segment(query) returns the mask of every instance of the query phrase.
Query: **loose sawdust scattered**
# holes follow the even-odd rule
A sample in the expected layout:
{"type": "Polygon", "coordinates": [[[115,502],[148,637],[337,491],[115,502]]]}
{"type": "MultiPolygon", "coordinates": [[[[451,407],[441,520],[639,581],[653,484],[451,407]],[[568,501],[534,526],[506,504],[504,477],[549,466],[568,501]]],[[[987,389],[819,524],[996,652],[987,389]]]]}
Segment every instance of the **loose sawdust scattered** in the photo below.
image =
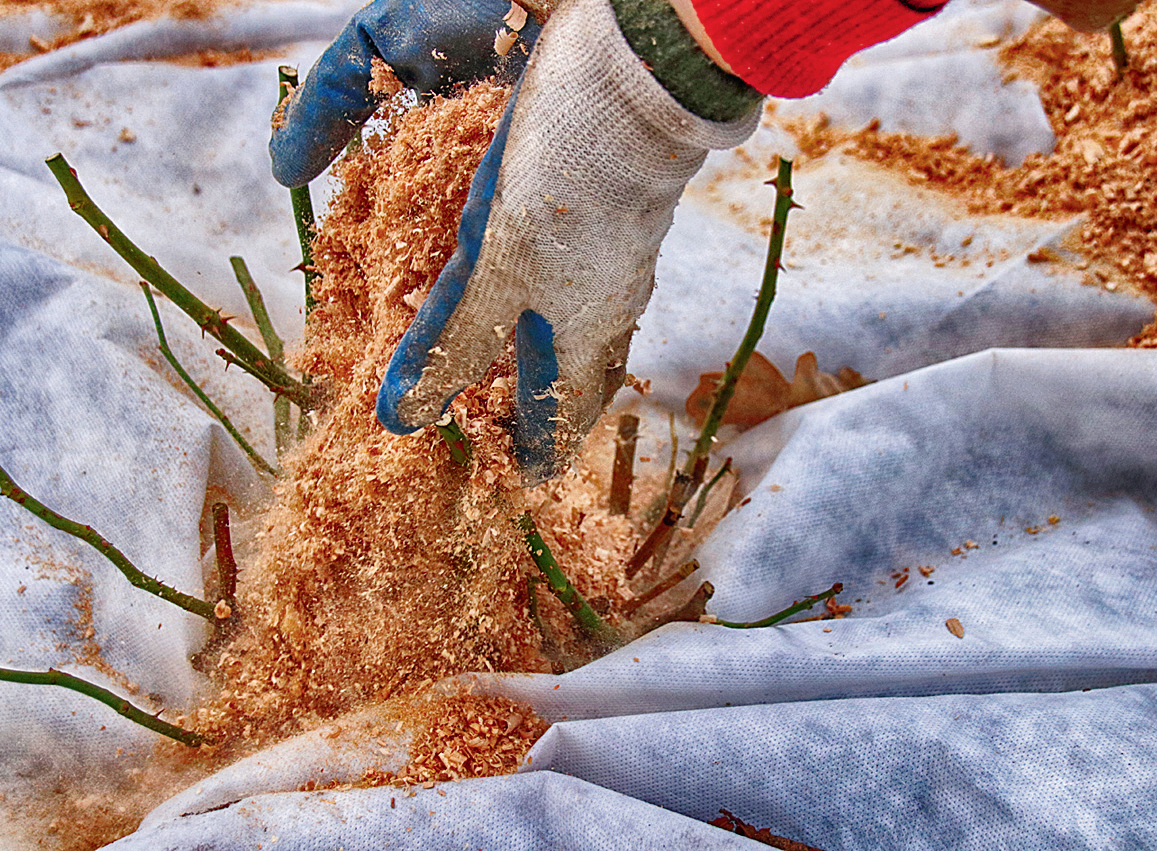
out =
{"type": "MultiPolygon", "coordinates": [[[[509,352],[480,383],[459,395],[451,409],[474,446],[471,468],[457,466],[433,427],[402,438],[384,432],[374,417],[375,397],[391,353],[454,249],[458,219],[473,175],[505,106],[507,90],[483,82],[456,99],[437,99],[394,120],[389,138],[372,137],[337,167],[343,185],[314,247],[321,278],[298,365],[327,387],[327,403],[306,443],[285,464],[289,475],[259,535],[261,552],[242,574],[239,601],[247,630],[222,654],[216,670],[222,694],[191,719],[205,733],[243,736],[245,748],[274,741],[369,702],[411,701],[440,679],[467,671],[549,672],[552,667],[528,611],[528,579],[534,569],[514,520],[529,509],[568,576],[589,598],[605,600],[608,620],[617,624],[616,605],[630,598],[622,568],[638,537],[630,519],[607,514],[606,483],[596,468],[608,470],[613,438],[599,428],[591,445],[597,460],[529,493],[522,488],[507,428],[512,418],[513,365],[509,352]]],[[[591,651],[574,631],[569,616],[550,594],[539,593],[540,614],[562,657],[575,664],[591,651]]],[[[511,766],[533,739],[525,737],[499,763],[511,766]]],[[[525,709],[523,732],[542,729],[525,709]]],[[[498,765],[473,754],[478,765],[498,765]]]]}
{"type": "MultiPolygon", "coordinates": [[[[548,671],[543,640],[528,616],[527,579],[532,569],[512,520],[528,508],[570,578],[618,624],[615,606],[631,596],[621,570],[639,535],[629,519],[607,515],[605,480],[614,429],[597,428],[584,462],[564,479],[528,493],[522,490],[507,435],[514,370],[508,356],[452,407],[474,445],[471,469],[457,467],[432,429],[399,438],[383,433],[374,417],[374,398],[388,357],[453,249],[457,220],[473,174],[505,103],[506,92],[483,83],[455,101],[439,99],[394,121],[390,139],[373,140],[338,168],[345,186],[318,241],[319,299],[298,364],[327,384],[330,399],[307,442],[286,465],[290,475],[260,533],[259,555],[242,574],[241,602],[247,629],[218,659],[216,697],[181,721],[232,741],[198,754],[164,743],[149,767],[115,790],[80,799],[62,793],[58,810],[44,816],[57,829],[87,823],[93,830],[52,839],[58,847],[90,848],[132,829],[167,777],[177,787],[245,751],[312,727],[365,703],[389,700],[405,708],[403,724],[414,733],[409,764],[396,773],[368,773],[361,784],[420,784],[512,771],[546,726],[527,708],[481,695],[430,695],[433,682],[465,670],[548,671]]],[[[1055,23],[1038,26],[1003,51],[1010,66],[1037,81],[1059,139],[1053,157],[1032,157],[1018,170],[964,152],[950,139],[925,139],[866,130],[839,132],[821,120],[794,126],[805,154],[816,157],[836,148],[905,172],[914,183],[952,191],[977,212],[1005,212],[1038,217],[1088,215],[1081,239],[1086,252],[1157,293],[1157,185],[1150,176],[1157,159],[1154,35],[1157,21],[1150,2],[1125,24],[1133,68],[1116,81],[1105,38],[1076,34],[1055,23]]],[[[231,0],[90,3],[59,0],[50,7],[73,18],[76,27],[44,50],[150,16],[203,17],[231,0]]],[[[538,595],[546,628],[572,662],[587,651],[554,597],[538,595]]],[[[82,592],[75,626],[84,664],[100,664],[99,648],[89,646],[90,612],[82,592]]],[[[20,0],[0,0],[0,14],[29,6],[20,0]]],[[[1136,345],[1157,346],[1154,329],[1136,345]]]]}
{"type": "Polygon", "coordinates": [[[105,761],[95,770],[78,770],[78,765],[72,762],[65,768],[45,768],[18,790],[0,795],[0,804],[11,824],[28,823],[27,835],[36,837],[35,847],[55,851],[94,851],[132,832],[154,806],[207,776],[212,768],[204,756],[176,743],[166,741],[158,744],[152,753],[125,752],[118,748],[115,760],[105,761]]]}
{"type": "MultiPolygon", "coordinates": [[[[0,70],[33,56],[102,34],[138,21],[169,17],[181,20],[206,19],[225,7],[238,5],[247,0],[0,0],[0,21],[7,15],[22,13],[37,8],[64,22],[64,29],[59,33],[42,37],[34,35],[30,38],[29,51],[22,53],[0,53],[0,70]]],[[[215,64],[224,64],[219,56],[215,64]]]]}
{"type": "MultiPolygon", "coordinates": [[[[1037,25],[1001,50],[1010,75],[1028,79],[1040,87],[1042,102],[1058,141],[1052,155],[1031,154],[1019,168],[1008,168],[994,157],[979,157],[960,147],[954,137],[931,138],[881,132],[875,124],[854,132],[833,127],[824,116],[783,122],[795,135],[805,158],[816,158],[837,150],[905,174],[913,184],[946,191],[963,200],[973,214],[1004,213],[1040,218],[1086,216],[1077,246],[1091,262],[1087,269],[1088,283],[1115,288],[1114,271],[1152,297],[1157,297],[1157,126],[1157,4],[1146,2],[1123,25],[1131,66],[1118,80],[1107,34],[1081,34],[1052,19],[1037,25]]],[[[1145,339],[1154,340],[1152,328],[1145,339]]]]}
{"type": "Polygon", "coordinates": [[[253,50],[249,48],[241,48],[234,51],[227,51],[215,49],[206,49],[176,56],[167,56],[162,60],[168,63],[185,66],[212,68],[266,61],[283,55],[284,51],[279,49],[253,50]]]}
{"type": "MultiPolygon", "coordinates": [[[[508,91],[484,82],[455,99],[438,98],[404,114],[396,103],[384,105],[387,129],[336,166],[343,184],[315,244],[314,259],[322,276],[297,363],[326,390],[309,438],[283,463],[288,475],[276,492],[276,502],[246,543],[237,523],[233,541],[244,550],[237,598],[244,628],[209,662],[214,691],[200,706],[170,719],[216,741],[194,753],[170,743],[159,746],[147,769],[182,777],[203,776],[244,755],[364,707],[378,707],[412,737],[409,762],[398,771],[369,771],[354,785],[421,784],[514,771],[546,726],[529,708],[486,695],[446,694],[446,678],[469,671],[547,672],[577,666],[600,652],[577,633],[568,611],[542,587],[536,594],[541,632],[529,613],[528,578],[537,574],[515,522],[528,509],[569,579],[627,639],[647,629],[682,602],[673,591],[654,600],[627,624],[619,611],[636,593],[625,580],[624,565],[663,507],[657,496],[667,480],[660,469],[638,471],[634,488],[637,517],[611,516],[607,506],[616,428],[608,421],[597,426],[573,470],[533,491],[524,490],[509,438],[515,370],[510,349],[481,382],[460,394],[451,409],[474,447],[470,469],[457,465],[433,427],[402,438],[385,433],[375,419],[375,398],[387,360],[455,247],[457,226],[473,175],[505,106],[508,91]]],[[[129,782],[115,794],[134,800],[133,813],[109,821],[104,840],[134,828],[142,813],[173,791],[168,785],[129,782]]],[[[729,486],[720,486],[693,530],[680,530],[668,553],[671,564],[702,539],[727,508],[729,486]]],[[[115,812],[116,798],[97,795],[91,805],[115,812]]]]}

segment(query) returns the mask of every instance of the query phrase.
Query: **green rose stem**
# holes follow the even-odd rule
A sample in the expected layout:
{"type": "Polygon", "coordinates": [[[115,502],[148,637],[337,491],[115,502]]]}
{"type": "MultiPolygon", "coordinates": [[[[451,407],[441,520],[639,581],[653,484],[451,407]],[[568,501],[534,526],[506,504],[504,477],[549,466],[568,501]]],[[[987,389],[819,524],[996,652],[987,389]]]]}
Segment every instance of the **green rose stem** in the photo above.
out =
{"type": "Polygon", "coordinates": [[[0,494],[14,501],[51,526],[89,544],[109,560],[129,581],[132,585],[213,623],[215,619],[213,606],[204,601],[178,591],[145,574],[132,564],[126,556],[91,527],[77,523],[58,514],[21,489],[6,471],[0,466],[0,494]]]}
{"type": "Polygon", "coordinates": [[[245,439],[222,411],[196,383],[175,357],[168,345],[156,304],[148,284],[142,281],[141,286],[147,300],[159,341],[159,348],[166,360],[195,395],[206,407],[213,416],[218,419],[240,448],[245,452],[253,466],[260,471],[279,478],[282,471],[268,463],[245,439]]]}
{"type": "MultiPolygon", "coordinates": [[[[278,368],[284,368],[284,347],[283,342],[274,329],[261,293],[242,258],[237,255],[229,258],[236,279],[242,290],[271,360],[278,368]]],[[[274,405],[274,421],[276,446],[279,457],[289,446],[292,440],[292,433],[290,427],[290,402],[283,394],[275,394],[274,405]]]]}
{"type": "MultiPolygon", "coordinates": [[[[307,318],[314,308],[313,285],[319,276],[313,264],[312,243],[316,229],[315,219],[308,185],[289,190],[295,223],[302,253],[301,269],[305,279],[305,306],[307,318]]],[[[298,84],[298,76],[295,68],[283,65],[278,67],[279,79],[279,106],[284,103],[298,84]]]]}
{"type": "Polygon", "coordinates": [[[626,577],[631,578],[661,549],[665,549],[688,501],[703,481],[715,436],[735,390],[737,382],[762,336],[770,308],[775,296],[785,238],[788,213],[799,206],[793,199],[791,180],[792,161],[780,157],[777,176],[771,183],[776,187],[776,199],[764,275],[754,311],[743,339],[720,380],[713,403],[696,442],[682,470],[676,475],[663,517],[626,565],[626,577]]]}
{"type": "Polygon", "coordinates": [[[136,272],[190,316],[203,331],[213,336],[247,364],[253,374],[274,391],[285,395],[298,406],[308,410],[313,405],[310,388],[273,364],[269,358],[242,334],[228,325],[228,318],[207,306],[161,267],[154,258],[146,254],[132,242],[92,200],[81,186],[76,174],[59,152],[48,158],[46,163],[64,191],[72,210],[94,229],[136,272]]]}
{"type": "Polygon", "coordinates": [[[837,582],[828,590],[794,603],[790,606],[762,620],[753,622],[731,622],[717,619],[713,622],[717,625],[737,629],[749,629],[760,628],[774,625],[802,611],[810,609],[816,604],[831,598],[842,592],[843,588],[842,583],[837,582]]]}
{"type": "Polygon", "coordinates": [[[465,467],[470,465],[472,454],[472,444],[451,413],[448,413],[434,424],[439,435],[448,448],[455,463],[465,467]]]}
{"type": "MultiPolygon", "coordinates": [[[[231,365],[235,365],[258,380],[265,383],[265,378],[248,363],[223,347],[215,350],[215,354],[225,362],[227,367],[231,365]]],[[[266,384],[267,388],[276,395],[284,395],[291,392],[292,388],[287,388],[266,384]]],[[[308,380],[308,375],[304,377],[308,380]]]]}
{"type": "Polygon", "coordinates": [[[73,675],[53,669],[43,672],[23,671],[0,667],[0,681],[37,685],[52,685],[67,688],[100,701],[124,717],[155,732],[159,733],[190,747],[197,747],[207,742],[202,735],[161,720],[157,717],[142,710],[110,691],[73,675]]]}
{"type": "Polygon", "coordinates": [[[581,594],[565,576],[539,533],[530,512],[525,512],[517,522],[523,534],[527,549],[550,589],[570,613],[582,631],[588,636],[611,648],[617,648],[625,643],[620,635],[593,610],[581,594]]]}
{"type": "Polygon", "coordinates": [[[1127,51],[1121,27],[1121,21],[1117,20],[1111,24],[1108,30],[1110,37],[1113,60],[1119,77],[1127,70],[1129,63],[1127,51]]]}
{"type": "Polygon", "coordinates": [[[710,493],[722,478],[725,475],[731,472],[732,458],[728,457],[724,463],[714,476],[701,490],[696,502],[696,505],[688,521],[687,528],[693,528],[698,519],[705,507],[710,493]]]}

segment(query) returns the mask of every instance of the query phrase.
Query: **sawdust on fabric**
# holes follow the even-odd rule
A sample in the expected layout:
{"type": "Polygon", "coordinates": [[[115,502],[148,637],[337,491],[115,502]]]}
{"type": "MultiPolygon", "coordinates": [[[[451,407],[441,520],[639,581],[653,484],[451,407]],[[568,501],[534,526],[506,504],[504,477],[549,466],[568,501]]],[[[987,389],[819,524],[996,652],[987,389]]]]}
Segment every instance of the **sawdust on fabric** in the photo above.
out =
{"type": "MultiPolygon", "coordinates": [[[[835,127],[824,115],[782,122],[796,138],[805,162],[836,150],[903,174],[912,184],[946,192],[960,199],[973,214],[1003,213],[1045,219],[1084,216],[1073,247],[1087,258],[1081,264],[1087,283],[1111,289],[1127,285],[1157,299],[1157,183],[1152,178],[1157,162],[1157,4],[1146,2],[1122,26],[1130,65],[1121,75],[1115,68],[1108,34],[1081,34],[1050,18],[999,49],[1009,77],[1025,78],[1038,86],[1043,105],[1057,139],[1053,154],[1030,154],[1019,168],[1008,168],[996,156],[978,156],[961,147],[954,136],[934,138],[882,132],[875,122],[858,131],[835,127]]],[[[1057,258],[1039,256],[1033,260],[1047,263],[1057,258]]]]}
{"type": "MultiPolygon", "coordinates": [[[[294,363],[322,388],[324,399],[306,439],[282,461],[286,474],[267,513],[234,523],[234,542],[241,557],[237,601],[242,627],[229,643],[202,654],[212,683],[202,703],[171,720],[202,733],[213,743],[195,751],[162,742],[137,777],[176,776],[194,780],[273,743],[319,728],[363,707],[377,707],[411,742],[408,762],[397,771],[371,770],[352,785],[410,786],[514,771],[546,726],[528,706],[456,689],[451,678],[470,671],[557,672],[577,666],[606,650],[581,635],[565,607],[540,585],[533,617],[529,579],[538,574],[516,520],[528,510],[568,578],[626,640],[652,627],[684,601],[670,591],[639,608],[626,605],[638,592],[625,579],[625,565],[647,530],[668,480],[659,469],[638,472],[634,485],[635,517],[611,515],[608,505],[616,428],[609,418],[597,426],[571,471],[530,491],[524,488],[510,438],[515,370],[511,345],[482,381],[459,394],[450,409],[473,446],[470,464],[459,465],[433,426],[404,437],[388,434],[375,419],[376,394],[390,356],[456,246],[457,226],[472,178],[505,107],[508,90],[482,82],[459,96],[405,111],[397,102],[384,105],[384,134],[370,137],[336,167],[341,187],[315,241],[316,303],[294,363]]],[[[132,812],[120,812],[110,796],[94,796],[93,805],[112,814],[101,837],[107,842],[132,828],[170,783],[143,785],[115,793],[134,800],[132,812]]],[[[669,564],[685,555],[727,509],[729,486],[721,486],[695,530],[683,531],[671,547],[669,564]]],[[[393,91],[388,76],[381,77],[384,95],[393,91]]]]}
{"type": "MultiPolygon", "coordinates": [[[[225,7],[240,5],[248,0],[0,0],[0,20],[9,15],[40,9],[61,23],[60,31],[42,36],[34,34],[30,38],[27,52],[0,53],[0,70],[36,55],[103,34],[135,22],[169,17],[180,20],[201,20],[212,16],[225,7]]],[[[223,64],[229,60],[219,56],[211,59],[212,64],[223,64]]]]}

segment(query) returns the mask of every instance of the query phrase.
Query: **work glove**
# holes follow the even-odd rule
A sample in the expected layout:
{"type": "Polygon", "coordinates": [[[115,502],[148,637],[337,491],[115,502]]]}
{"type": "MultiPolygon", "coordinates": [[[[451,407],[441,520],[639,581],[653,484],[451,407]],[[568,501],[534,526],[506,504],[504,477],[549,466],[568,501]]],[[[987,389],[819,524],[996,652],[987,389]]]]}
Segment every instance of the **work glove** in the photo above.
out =
{"type": "Polygon", "coordinates": [[[404,435],[439,418],[458,391],[482,377],[514,329],[518,368],[515,446],[529,484],[554,475],[580,445],[623,379],[630,338],[651,294],[658,251],[682,191],[711,148],[730,148],[742,142],[756,127],[758,109],[731,123],[705,120],[684,109],[653,76],[626,41],[606,0],[573,0],[558,8],[545,26],[471,186],[458,235],[458,246],[392,357],[377,400],[377,417],[389,431],[404,435]]]}
{"type": "MultiPolygon", "coordinates": [[[[558,9],[545,26],[473,181],[462,217],[457,248],[392,356],[377,401],[377,417],[388,430],[404,435],[439,419],[458,392],[482,378],[514,330],[518,369],[514,445],[529,485],[556,475],[576,451],[623,380],[630,338],[651,295],[658,252],[685,184],[700,167],[709,149],[734,147],[748,137],[757,125],[758,109],[747,109],[739,119],[720,121],[704,119],[687,110],[660,84],[628,43],[607,0],[572,0],[558,9]]],[[[383,0],[360,13],[310,74],[271,144],[275,174],[282,183],[296,183],[318,172],[343,143],[344,121],[355,121],[372,106],[366,91],[369,60],[375,46],[405,84],[421,73],[422,85],[445,85],[428,58],[436,51],[456,58],[455,69],[473,72],[479,67],[463,48],[492,52],[494,24],[510,7],[488,11],[488,37],[449,32],[454,16],[442,10],[437,27],[410,11],[417,31],[383,38],[371,22],[384,20],[380,7],[396,13],[398,0],[383,0]],[[339,58],[354,55],[353,70],[341,69],[339,58]],[[399,54],[413,64],[398,67],[399,54]]],[[[483,17],[474,11],[466,24],[477,30],[483,17]]]]}
{"type": "Polygon", "coordinates": [[[541,27],[531,16],[515,34],[503,20],[512,8],[509,0],[376,0],[360,10],[318,60],[285,108],[283,119],[278,120],[270,144],[274,178],[289,188],[302,186],[321,173],[376,110],[380,100],[370,89],[373,58],[383,59],[403,85],[423,98],[436,94],[451,94],[456,86],[496,75],[511,83],[518,77],[541,27]],[[518,35],[518,40],[501,57],[495,50],[496,32],[518,35]]]}

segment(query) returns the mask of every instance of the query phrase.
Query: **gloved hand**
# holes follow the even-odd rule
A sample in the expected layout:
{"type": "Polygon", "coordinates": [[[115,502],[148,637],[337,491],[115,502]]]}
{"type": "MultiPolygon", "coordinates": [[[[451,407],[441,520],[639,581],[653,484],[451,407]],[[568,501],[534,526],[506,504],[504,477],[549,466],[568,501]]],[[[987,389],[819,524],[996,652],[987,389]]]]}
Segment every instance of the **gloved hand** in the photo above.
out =
{"type": "Polygon", "coordinates": [[[557,9],[545,27],[488,150],[474,178],[458,235],[458,247],[395,352],[378,396],[377,415],[387,429],[402,435],[437,419],[460,389],[482,377],[515,327],[518,368],[515,444],[528,481],[548,479],[575,452],[622,381],[631,334],[650,297],[659,245],[671,224],[676,201],[710,149],[735,147],[755,129],[758,109],[728,123],[705,120],[684,109],[652,75],[626,41],[607,0],[573,0],[557,9]]]}
{"type": "Polygon", "coordinates": [[[274,131],[270,144],[274,178],[287,187],[302,186],[322,172],[378,107],[378,99],[370,92],[371,62],[375,55],[389,65],[401,83],[421,96],[450,93],[457,83],[476,81],[497,73],[511,83],[518,76],[540,28],[532,15],[517,34],[524,45],[515,44],[503,57],[495,52],[495,33],[505,28],[504,17],[512,8],[508,0],[375,0],[357,13],[319,59],[287,105],[283,123],[274,131]]]}
{"type": "MultiPolygon", "coordinates": [[[[731,120],[707,120],[689,112],[652,74],[627,41],[608,0],[574,0],[556,11],[543,32],[472,184],[453,255],[392,357],[378,398],[377,417],[388,430],[404,435],[438,419],[458,392],[483,376],[515,328],[518,363],[515,446],[529,483],[552,477],[577,449],[622,381],[630,338],[651,293],[659,245],[671,224],[675,203],[711,148],[730,148],[742,142],[757,126],[759,96],[737,79],[711,82],[711,73],[725,77],[695,45],[664,0],[615,0],[621,17],[633,17],[636,42],[674,44],[663,67],[677,67],[672,89],[704,115],[728,101],[731,120]]],[[[376,49],[404,83],[424,89],[444,87],[455,75],[478,77],[482,58],[493,57],[493,32],[510,6],[475,1],[464,16],[457,5],[401,8],[402,0],[380,0],[359,13],[306,79],[271,142],[275,177],[284,184],[300,184],[320,171],[374,106],[367,92],[370,58],[376,49]]]]}

